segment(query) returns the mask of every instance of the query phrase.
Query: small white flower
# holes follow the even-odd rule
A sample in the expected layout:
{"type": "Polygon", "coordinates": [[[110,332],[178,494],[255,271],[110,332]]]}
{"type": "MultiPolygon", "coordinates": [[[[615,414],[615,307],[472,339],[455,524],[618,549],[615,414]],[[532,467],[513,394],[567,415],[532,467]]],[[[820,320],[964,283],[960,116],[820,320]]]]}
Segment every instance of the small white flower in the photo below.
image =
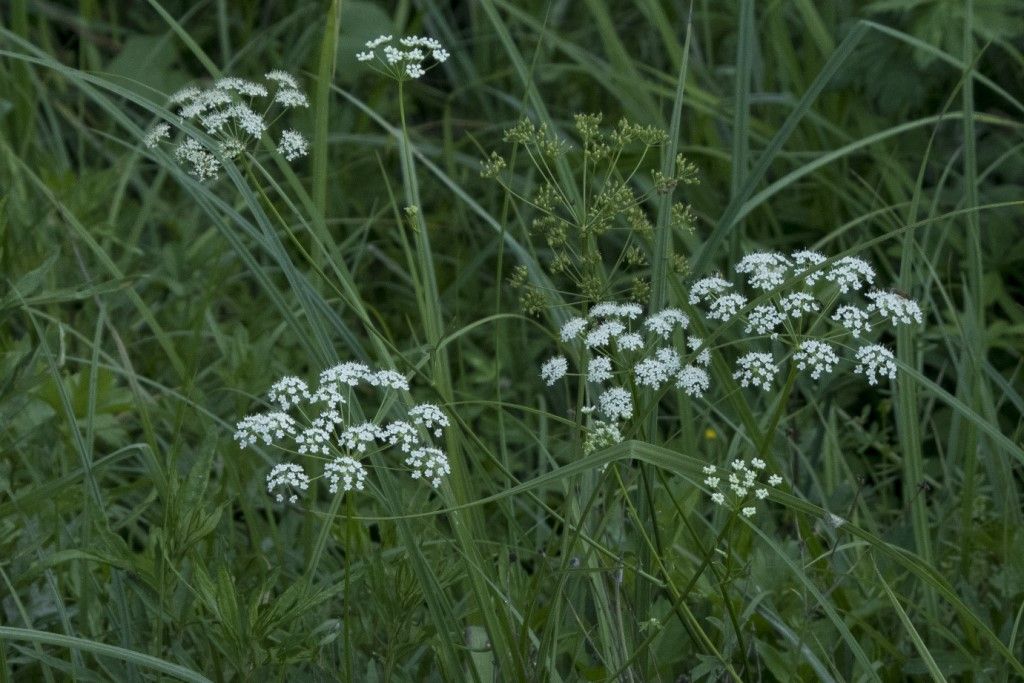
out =
{"type": "Polygon", "coordinates": [[[373,386],[378,387],[389,388],[398,391],[408,391],[409,387],[408,380],[399,372],[385,369],[370,373],[366,378],[368,383],[373,386]]]}
{"type": "Polygon", "coordinates": [[[750,463],[750,467],[756,470],[762,470],[766,468],[766,463],[762,458],[754,457],[750,463]]]}
{"type": "Polygon", "coordinates": [[[565,376],[568,370],[568,360],[563,356],[555,356],[544,363],[541,367],[540,375],[547,385],[550,386],[560,379],[565,376]]]}
{"type": "Polygon", "coordinates": [[[344,362],[321,372],[320,379],[321,385],[329,384],[343,384],[352,387],[358,386],[361,382],[367,381],[372,373],[369,367],[363,363],[355,362],[344,362]]]}
{"type": "Polygon", "coordinates": [[[300,90],[296,88],[287,88],[276,91],[273,102],[287,108],[296,108],[298,107],[309,108],[309,102],[305,94],[300,90]]]}
{"type": "Polygon", "coordinates": [[[776,474],[769,475],[768,481],[769,485],[773,486],[777,486],[782,485],[783,479],[780,475],[776,474]]]}
{"type": "Polygon", "coordinates": [[[708,312],[708,318],[725,322],[728,320],[747,304],[747,298],[742,295],[735,293],[730,294],[726,294],[716,299],[711,305],[708,312]]]}
{"type": "Polygon", "coordinates": [[[648,317],[644,323],[645,327],[651,332],[660,336],[664,339],[668,339],[671,335],[674,328],[685,329],[689,323],[689,319],[681,310],[674,308],[667,308],[648,317]]]}
{"type": "Polygon", "coordinates": [[[676,375],[677,387],[683,390],[689,396],[695,398],[699,398],[710,389],[710,378],[706,370],[695,365],[687,365],[680,370],[676,375]]]}
{"type": "Polygon", "coordinates": [[[230,112],[223,110],[215,110],[199,117],[199,122],[202,127],[209,135],[214,136],[219,135],[226,126],[230,123],[232,116],[230,112]]]}
{"type": "Polygon", "coordinates": [[[187,103],[178,112],[181,117],[186,119],[190,119],[200,115],[212,108],[229,105],[233,102],[232,97],[226,90],[215,88],[196,92],[191,98],[182,101],[187,103]]]}
{"type": "Polygon", "coordinates": [[[853,305],[845,305],[837,308],[832,315],[832,320],[840,324],[841,326],[850,331],[854,338],[858,338],[862,332],[868,332],[872,329],[869,320],[869,314],[863,310],[853,305]]]}
{"type": "Polygon", "coordinates": [[[442,429],[450,427],[450,422],[448,417],[439,406],[432,404],[419,404],[409,410],[409,415],[413,420],[414,424],[422,425],[429,430],[433,430],[434,436],[440,438],[442,435],[442,429]]]}
{"type": "Polygon", "coordinates": [[[774,329],[784,322],[785,317],[773,304],[763,304],[755,307],[747,314],[747,324],[744,331],[749,334],[753,333],[761,335],[769,334],[774,338],[779,335],[774,329]]]}
{"type": "Polygon", "coordinates": [[[754,386],[766,390],[770,389],[778,369],[771,354],[753,352],[740,357],[737,362],[738,368],[732,377],[739,380],[742,387],[754,386]]]}
{"type": "Polygon", "coordinates": [[[366,43],[366,49],[355,54],[359,62],[370,62],[377,59],[380,70],[398,81],[407,78],[418,78],[425,74],[427,69],[425,65],[428,57],[436,64],[443,63],[449,59],[449,52],[435,39],[423,36],[410,36],[399,39],[399,45],[412,49],[403,50],[393,44],[393,36],[383,35],[366,43]]]}
{"type": "Polygon", "coordinates": [[[756,511],[755,507],[751,506],[747,506],[742,509],[742,514],[746,517],[751,517],[755,515],[756,511]]]}
{"type": "Polygon", "coordinates": [[[759,488],[755,490],[755,496],[760,500],[766,499],[769,494],[768,490],[764,488],[759,488]]]}
{"type": "Polygon", "coordinates": [[[323,412],[311,421],[311,426],[329,431],[333,429],[335,425],[341,424],[343,421],[341,414],[336,410],[330,409],[323,412]]]}
{"type": "Polygon", "coordinates": [[[593,318],[626,318],[633,321],[643,313],[643,308],[638,304],[630,302],[625,303],[603,302],[592,307],[589,312],[589,316],[593,318]]]}
{"type": "Polygon", "coordinates": [[[153,126],[146,134],[143,139],[144,146],[151,149],[157,147],[160,141],[169,138],[171,129],[169,125],[163,121],[153,126]]]}
{"type": "Polygon", "coordinates": [[[892,325],[897,326],[901,324],[922,323],[924,318],[917,302],[894,292],[876,291],[866,293],[866,297],[872,301],[866,308],[870,311],[877,311],[879,315],[890,320],[892,325]]]}
{"type": "Polygon", "coordinates": [[[629,392],[622,388],[616,387],[607,390],[600,396],[598,400],[601,411],[609,420],[627,420],[631,418],[633,414],[633,403],[629,392]]]}
{"type": "Polygon", "coordinates": [[[602,421],[596,421],[588,432],[583,447],[584,454],[588,455],[594,452],[621,442],[625,439],[617,425],[602,421]]]}
{"type": "Polygon", "coordinates": [[[689,304],[694,305],[713,300],[733,286],[731,283],[718,276],[712,276],[694,282],[691,286],[689,294],[689,304]]]}
{"type": "Polygon", "coordinates": [[[795,319],[806,313],[814,313],[820,311],[820,306],[816,299],[810,294],[803,292],[794,292],[783,297],[780,301],[780,307],[784,313],[795,319]]]}
{"type": "Polygon", "coordinates": [[[725,505],[725,496],[720,492],[716,492],[711,495],[711,500],[715,503],[719,505],[725,505]]]}
{"type": "Polygon", "coordinates": [[[450,465],[446,456],[441,450],[431,447],[426,447],[413,450],[404,462],[412,469],[411,475],[412,479],[423,479],[431,484],[432,488],[436,488],[441,484],[442,478],[450,473],[450,465]]]}
{"type": "Polygon", "coordinates": [[[377,438],[387,443],[392,446],[398,446],[402,452],[409,453],[412,449],[420,444],[419,433],[413,425],[404,421],[393,421],[377,431],[377,438]]]}
{"type": "Polygon", "coordinates": [[[299,82],[293,75],[281,70],[273,70],[265,73],[265,78],[269,81],[273,82],[282,87],[297,89],[299,88],[299,82]]]}
{"type": "Polygon", "coordinates": [[[716,466],[712,464],[708,464],[702,468],[702,472],[706,474],[714,474],[717,470],[716,466]]]}
{"type": "Polygon", "coordinates": [[[278,152],[288,161],[293,161],[308,154],[309,144],[306,138],[300,132],[289,129],[282,132],[280,141],[277,147],[278,152]]]}
{"type": "Polygon", "coordinates": [[[308,401],[310,397],[308,386],[302,379],[290,376],[286,376],[277,381],[269,390],[268,397],[271,402],[276,404],[284,411],[288,411],[290,407],[299,405],[300,402],[308,401]]]}
{"type": "Polygon", "coordinates": [[[254,138],[260,138],[267,129],[267,125],[263,117],[250,108],[248,105],[239,103],[233,105],[226,110],[226,113],[234,119],[240,129],[254,138]]]}
{"type": "Polygon", "coordinates": [[[780,253],[774,252],[754,252],[743,257],[736,267],[736,272],[748,274],[748,280],[751,286],[763,290],[769,290],[778,287],[785,281],[785,277],[790,265],[789,259],[780,253]]]}
{"type": "Polygon", "coordinates": [[[273,467],[267,478],[267,491],[274,494],[277,489],[283,489],[283,491],[277,491],[275,497],[278,502],[285,502],[296,503],[298,499],[298,492],[304,492],[309,488],[310,478],[305,473],[302,467],[294,463],[279,463],[273,467]]]}
{"type": "Polygon", "coordinates": [[[274,412],[263,414],[255,414],[247,416],[237,423],[234,438],[242,449],[261,441],[266,445],[272,445],[275,439],[282,439],[295,433],[296,429],[296,424],[294,419],[285,412],[274,412]]]}
{"type": "Polygon", "coordinates": [[[695,360],[697,364],[706,368],[711,364],[710,350],[706,348],[702,348],[703,342],[702,338],[690,337],[687,341],[687,346],[690,348],[691,352],[698,352],[695,360]]]}
{"type": "Polygon", "coordinates": [[[377,425],[371,422],[366,422],[361,424],[351,426],[344,430],[339,438],[339,443],[345,448],[351,451],[353,450],[361,453],[365,453],[370,445],[374,444],[376,440],[380,435],[381,431],[377,425]]]}
{"type": "Polygon", "coordinates": [[[793,357],[799,370],[810,369],[812,380],[818,380],[822,374],[829,374],[839,362],[839,358],[833,348],[826,343],[816,340],[802,341],[793,357]]]}
{"type": "Polygon", "coordinates": [[[620,335],[616,339],[616,346],[619,351],[634,351],[644,348],[644,343],[642,337],[636,333],[629,333],[620,335]]]}
{"type": "Polygon", "coordinates": [[[852,290],[858,290],[866,283],[873,283],[875,276],[875,271],[868,263],[857,257],[848,256],[837,260],[827,272],[825,276],[826,280],[836,283],[842,293],[846,293],[852,290]]]}
{"type": "Polygon", "coordinates": [[[641,386],[649,387],[656,390],[668,382],[671,377],[680,370],[680,357],[673,349],[663,348],[656,352],[655,357],[644,359],[635,366],[635,374],[637,383],[641,386]]]}
{"type": "Polygon", "coordinates": [[[586,319],[579,317],[575,317],[563,324],[560,331],[560,337],[562,341],[567,343],[577,338],[585,329],[587,325],[586,319]]]}
{"type": "Polygon", "coordinates": [[[229,159],[234,159],[240,156],[245,150],[245,143],[234,136],[223,139],[218,145],[218,149],[223,157],[229,159]]]}
{"type": "Polygon", "coordinates": [[[233,90],[244,96],[251,97],[266,97],[268,94],[266,87],[258,83],[235,77],[225,77],[217,80],[214,84],[215,88],[228,91],[233,90]]]}
{"type": "Polygon", "coordinates": [[[329,488],[330,493],[337,493],[339,488],[346,493],[355,490],[360,491],[364,489],[367,473],[366,469],[360,462],[349,456],[339,456],[324,466],[324,475],[330,483],[329,488]]]}
{"type": "Polygon", "coordinates": [[[167,104],[170,105],[182,104],[193,100],[203,92],[198,88],[194,86],[187,86],[172,94],[167,100],[167,104]]]}
{"type": "Polygon", "coordinates": [[[348,391],[345,387],[355,387],[361,382],[366,381],[371,372],[365,364],[353,362],[346,362],[332,367],[321,372],[319,380],[319,387],[316,392],[312,394],[311,401],[324,401],[332,409],[347,402],[345,395],[348,391]]]}
{"type": "Polygon", "coordinates": [[[318,427],[309,427],[298,434],[295,438],[299,454],[318,455],[329,455],[332,438],[330,433],[325,429],[318,427]]]}
{"type": "Polygon", "coordinates": [[[176,148],[174,154],[177,160],[191,164],[190,173],[199,180],[215,179],[219,173],[221,165],[214,155],[204,149],[200,143],[192,138],[188,138],[176,148]]]}
{"type": "Polygon", "coordinates": [[[589,348],[593,348],[606,345],[614,338],[625,332],[626,328],[622,323],[617,320],[610,320],[603,323],[589,332],[586,336],[585,341],[585,345],[589,348]]]}
{"type": "Polygon", "coordinates": [[[612,370],[611,359],[607,357],[599,356],[594,358],[589,362],[588,367],[587,382],[600,383],[612,378],[612,370]]]}
{"type": "MultiPolygon", "coordinates": [[[[802,274],[826,261],[826,258],[818,252],[807,250],[793,252],[790,257],[794,264],[794,273],[798,275],[802,274]]],[[[805,280],[808,286],[813,286],[825,273],[821,270],[816,270],[806,275],[805,280]]]]}
{"type": "Polygon", "coordinates": [[[855,373],[864,374],[867,378],[869,385],[876,385],[881,377],[887,377],[891,379],[895,379],[897,368],[894,356],[891,351],[880,345],[868,345],[857,349],[855,356],[858,364],[855,368],[855,373]]]}

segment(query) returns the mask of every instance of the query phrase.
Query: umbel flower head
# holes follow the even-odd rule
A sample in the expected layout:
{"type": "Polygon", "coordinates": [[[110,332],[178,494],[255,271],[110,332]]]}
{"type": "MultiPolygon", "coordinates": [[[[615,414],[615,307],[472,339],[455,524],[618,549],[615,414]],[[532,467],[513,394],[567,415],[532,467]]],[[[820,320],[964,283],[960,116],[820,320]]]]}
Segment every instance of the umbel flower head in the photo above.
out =
{"type": "Polygon", "coordinates": [[[431,438],[441,438],[451,422],[444,411],[435,404],[406,405],[403,395],[409,388],[406,378],[396,371],[385,369],[374,370],[362,363],[345,362],[324,370],[314,391],[302,378],[289,376],[281,378],[270,389],[267,396],[273,410],[246,416],[236,424],[235,439],[241,448],[272,446],[288,456],[286,460],[274,466],[267,477],[267,490],[279,502],[295,502],[320,478],[324,479],[330,493],[362,491],[369,477],[365,459],[377,454],[387,458],[389,452],[396,451],[397,462],[406,466],[412,479],[423,480],[436,489],[451,471],[446,455],[432,443],[431,438]],[[407,419],[385,420],[367,420],[362,416],[377,413],[362,410],[361,397],[378,392],[399,392],[398,400],[391,402],[403,407],[407,419]],[[322,473],[314,477],[309,474],[317,468],[322,473]],[[289,412],[293,410],[299,415],[296,419],[289,412]]]}
{"type": "MultiPolygon", "coordinates": [[[[209,142],[185,135],[174,144],[174,157],[186,166],[191,174],[200,180],[214,179],[218,176],[224,161],[238,159],[253,148],[285,110],[309,107],[309,101],[295,77],[283,71],[275,70],[265,74],[263,83],[235,77],[218,78],[209,88],[186,87],[170,96],[168,106],[176,111],[180,122],[188,122],[209,136],[209,142]]],[[[300,132],[286,128],[279,135],[277,149],[289,162],[308,155],[309,143],[300,132]]],[[[142,139],[146,147],[153,148],[173,137],[173,127],[165,121],[155,125],[142,139]]]]}
{"type": "Polygon", "coordinates": [[[711,491],[710,497],[715,504],[731,508],[748,518],[756,514],[755,501],[766,499],[769,495],[768,486],[777,487],[782,484],[783,478],[777,474],[766,475],[767,464],[761,458],[755,457],[748,461],[738,459],[732,460],[725,472],[720,472],[716,466],[709,464],[702,469],[706,476],[703,482],[711,491]]]}
{"type": "Polygon", "coordinates": [[[596,422],[588,442],[592,450],[603,444],[617,443],[623,439],[619,425],[632,419],[635,411],[634,394],[658,391],[668,386],[675,386],[691,397],[698,398],[710,389],[710,377],[706,368],[712,359],[699,338],[685,335],[690,318],[677,308],[666,308],[645,317],[643,307],[633,302],[602,302],[591,307],[586,316],[574,317],[564,323],[558,333],[560,341],[576,350],[573,356],[580,363],[578,372],[570,373],[570,359],[561,353],[550,358],[541,365],[540,377],[549,387],[568,376],[577,377],[586,384],[593,400],[585,409],[588,414],[595,412],[604,420],[596,422]]]}
{"type": "Polygon", "coordinates": [[[813,381],[820,381],[834,372],[845,356],[855,365],[854,372],[865,376],[872,386],[884,378],[895,378],[897,367],[893,353],[880,344],[867,342],[866,337],[887,328],[923,323],[923,315],[918,302],[896,292],[872,289],[861,294],[861,290],[873,284],[877,276],[873,267],[860,257],[848,256],[830,260],[815,251],[799,250],[787,256],[777,252],[758,251],[743,257],[735,269],[746,281],[750,298],[742,293],[741,283],[733,283],[716,274],[699,280],[690,285],[689,302],[703,312],[706,322],[720,324],[721,348],[733,344],[750,345],[767,342],[765,349],[739,354],[734,375],[742,386],[768,391],[775,386],[774,378],[787,360],[813,381]],[[729,326],[738,321],[745,337],[729,326]]]}
{"type": "Polygon", "coordinates": [[[434,38],[423,36],[406,36],[396,40],[390,35],[382,35],[365,43],[366,50],[356,53],[357,60],[369,64],[378,71],[398,81],[417,79],[424,75],[428,69],[437,64],[443,63],[449,59],[449,52],[434,38]]]}
{"type": "MultiPolygon", "coordinates": [[[[735,365],[732,376],[741,387],[767,392],[778,389],[778,377],[786,366],[816,382],[826,381],[846,362],[871,385],[896,376],[897,366],[893,352],[866,337],[887,328],[923,322],[923,315],[917,302],[894,292],[871,290],[862,297],[858,290],[876,278],[872,266],[853,256],[830,261],[820,254],[804,250],[788,256],[773,252],[757,252],[741,261],[740,272],[746,276],[750,299],[742,291],[744,283],[732,283],[718,274],[693,282],[687,297],[693,312],[670,307],[644,315],[643,307],[633,302],[602,302],[563,323],[556,335],[564,351],[547,359],[540,368],[540,378],[550,387],[567,378],[583,383],[586,397],[584,409],[596,413],[604,421],[601,434],[611,433],[611,424],[621,436],[627,423],[639,412],[635,404],[647,397],[657,400],[665,389],[676,388],[692,399],[703,399],[713,389],[709,372],[712,351],[730,356],[735,365]],[[690,330],[698,319],[716,336],[713,349],[690,330]],[[728,350],[736,345],[742,349],[733,356],[728,350]]],[[[594,444],[607,439],[591,439],[594,444]]]]}

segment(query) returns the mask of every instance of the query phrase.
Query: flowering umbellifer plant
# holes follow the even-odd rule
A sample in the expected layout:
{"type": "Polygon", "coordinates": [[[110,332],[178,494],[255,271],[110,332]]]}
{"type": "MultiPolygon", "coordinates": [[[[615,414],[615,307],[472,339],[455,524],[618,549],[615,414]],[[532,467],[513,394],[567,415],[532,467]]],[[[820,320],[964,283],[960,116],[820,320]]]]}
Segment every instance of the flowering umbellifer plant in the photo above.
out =
{"type": "Polygon", "coordinates": [[[320,372],[318,387],[314,391],[299,377],[283,377],[271,387],[267,398],[276,410],[247,416],[237,423],[235,438],[241,448],[259,445],[272,446],[289,455],[289,460],[275,465],[267,476],[267,489],[278,502],[294,502],[313,485],[314,478],[308,472],[318,465],[330,493],[364,490],[368,474],[364,461],[374,454],[397,449],[412,478],[425,481],[433,488],[439,487],[450,470],[446,454],[432,444],[432,438],[440,438],[450,423],[448,417],[438,406],[431,404],[405,405],[401,398],[409,388],[406,378],[394,370],[373,370],[362,363],[346,362],[320,372]],[[399,392],[398,405],[404,405],[407,418],[403,420],[379,421],[367,420],[358,395],[361,387],[382,392],[399,392]]]}
{"type": "MultiPolygon", "coordinates": [[[[167,106],[175,108],[181,122],[188,121],[206,133],[216,144],[212,149],[196,138],[184,133],[174,144],[174,156],[180,162],[187,165],[189,172],[199,180],[215,179],[219,174],[224,160],[235,160],[250,152],[286,110],[309,107],[309,103],[296,78],[283,71],[276,70],[266,73],[262,83],[234,77],[218,78],[209,89],[187,86],[169,97],[167,106]]],[[[278,137],[277,150],[289,162],[308,155],[309,143],[300,132],[285,128],[278,137]]],[[[173,137],[173,128],[168,122],[160,122],[146,134],[143,141],[146,147],[153,148],[173,137]]]]}
{"type": "MultiPolygon", "coordinates": [[[[569,354],[552,356],[541,367],[540,377],[550,386],[567,376],[576,376],[585,386],[584,414],[600,417],[590,423],[584,446],[585,454],[639,432],[643,416],[639,406],[655,409],[664,392],[673,387],[692,400],[705,398],[711,389],[710,367],[713,352],[734,358],[734,378],[740,386],[775,392],[779,373],[788,362],[789,371],[783,398],[800,373],[819,383],[845,361],[872,386],[884,378],[894,378],[897,368],[892,351],[868,338],[885,328],[923,322],[919,303],[895,292],[873,289],[861,294],[877,278],[873,268],[861,258],[849,256],[830,261],[815,251],[798,251],[788,256],[773,252],[755,252],[741,259],[735,270],[745,277],[749,296],[737,285],[717,275],[695,281],[688,291],[689,312],[670,307],[647,315],[638,303],[603,302],[563,324],[558,335],[569,354]],[[571,373],[570,356],[579,370],[571,373]]],[[[748,475],[763,470],[756,458],[733,473],[729,484],[764,497],[748,475]]],[[[747,517],[754,513],[743,497],[731,496],[744,503],[739,507],[747,517]]],[[[718,490],[714,502],[725,504],[729,496],[718,490]]],[[[715,490],[720,480],[711,470],[708,474],[715,490]]]]}
{"type": "Polygon", "coordinates": [[[396,41],[391,35],[383,35],[365,43],[366,50],[356,53],[357,60],[368,64],[381,73],[398,81],[421,78],[432,66],[446,62],[450,54],[436,39],[424,36],[408,36],[400,38],[396,41]]]}

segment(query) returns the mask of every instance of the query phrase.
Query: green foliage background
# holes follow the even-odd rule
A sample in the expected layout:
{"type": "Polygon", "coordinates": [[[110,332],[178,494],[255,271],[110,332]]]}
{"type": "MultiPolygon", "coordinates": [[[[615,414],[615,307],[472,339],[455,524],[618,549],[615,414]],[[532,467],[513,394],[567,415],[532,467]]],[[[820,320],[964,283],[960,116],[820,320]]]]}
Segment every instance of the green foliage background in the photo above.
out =
{"type": "Polygon", "coordinates": [[[721,2],[479,0],[475,2],[55,2],[12,0],[0,10],[0,680],[377,680],[1014,680],[1023,675],[1024,541],[1021,528],[1024,217],[1024,10],[1012,0],[936,0],[721,2]],[[862,253],[927,310],[926,326],[899,339],[905,371],[889,390],[838,379],[826,397],[813,384],[799,385],[793,415],[768,437],[787,471],[793,493],[729,535],[695,486],[700,463],[731,451],[737,415],[718,405],[692,417],[692,433],[665,447],[628,443],[601,453],[625,479],[601,478],[569,450],[564,398],[542,387],[536,369],[555,344],[543,321],[522,316],[507,275],[544,252],[526,230],[531,218],[480,175],[480,159],[504,146],[501,132],[525,115],[565,131],[578,111],[669,127],[674,102],[683,107],[675,146],[699,168],[700,184],[684,188],[698,225],[671,238],[695,275],[727,268],[752,248],[862,253]],[[314,375],[336,359],[378,360],[386,355],[407,371],[424,399],[443,401],[462,426],[452,508],[424,494],[311,505],[308,513],[276,507],[262,489],[268,460],[233,445],[233,425],[279,375],[314,375]],[[306,82],[314,105],[294,122],[314,143],[311,159],[280,172],[300,211],[273,200],[289,225],[269,221],[266,202],[237,177],[204,186],[144,151],[138,141],[169,91],[220,72],[253,77],[273,67],[292,70],[306,82]],[[433,268],[428,274],[408,239],[396,89],[357,64],[353,54],[369,37],[392,32],[436,35],[454,57],[409,89],[412,148],[433,268]],[[643,521],[615,492],[641,485],[631,461],[650,465],[653,513],[643,521]],[[661,540],[653,549],[643,530],[652,519],[661,540]]]}

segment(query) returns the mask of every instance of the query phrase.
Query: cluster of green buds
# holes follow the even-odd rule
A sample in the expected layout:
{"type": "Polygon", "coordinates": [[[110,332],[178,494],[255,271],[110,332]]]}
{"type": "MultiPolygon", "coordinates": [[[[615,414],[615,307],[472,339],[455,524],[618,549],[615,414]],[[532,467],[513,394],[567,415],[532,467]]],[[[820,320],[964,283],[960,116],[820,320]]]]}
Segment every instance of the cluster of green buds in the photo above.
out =
{"type": "MultiPolygon", "coordinates": [[[[652,151],[666,145],[668,133],[654,126],[637,124],[624,119],[610,129],[601,128],[601,114],[579,114],[574,118],[575,142],[564,138],[545,125],[523,119],[505,133],[504,140],[527,157],[537,173],[527,176],[527,182],[518,182],[505,158],[494,151],[482,164],[482,176],[497,180],[503,188],[531,210],[530,237],[542,242],[546,249],[541,259],[557,288],[578,293],[581,302],[594,302],[612,298],[645,300],[650,288],[646,275],[654,229],[653,220],[655,200],[676,192],[679,187],[697,182],[696,166],[680,155],[676,157],[671,177],[654,168],[645,168],[652,151]]],[[[521,303],[529,313],[539,313],[549,305],[545,291],[528,281],[524,269],[515,270],[510,283],[521,291],[521,303]]],[[[668,213],[672,231],[693,230],[694,215],[687,203],[675,202],[668,213]]],[[[686,260],[673,256],[672,263],[677,272],[686,270],[686,260]]]]}

